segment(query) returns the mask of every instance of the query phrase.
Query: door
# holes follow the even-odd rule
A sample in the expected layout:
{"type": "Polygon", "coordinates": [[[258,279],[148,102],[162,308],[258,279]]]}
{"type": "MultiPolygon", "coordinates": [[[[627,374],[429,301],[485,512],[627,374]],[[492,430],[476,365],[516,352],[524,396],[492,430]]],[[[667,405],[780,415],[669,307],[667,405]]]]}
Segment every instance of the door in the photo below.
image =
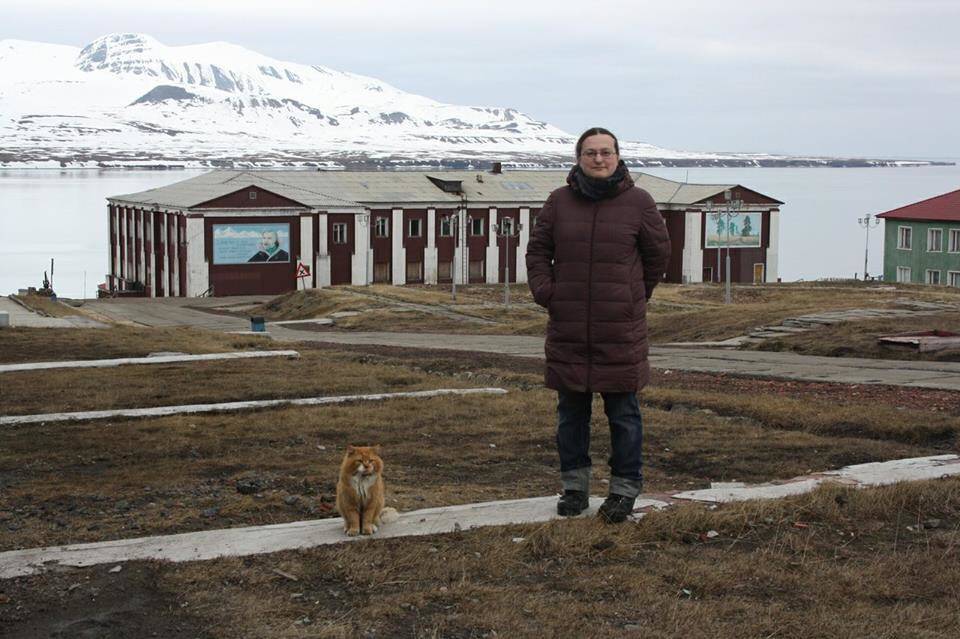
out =
{"type": "Polygon", "coordinates": [[[753,268],[753,284],[760,284],[764,283],[765,277],[764,279],[765,267],[763,263],[754,263],[753,268]]]}

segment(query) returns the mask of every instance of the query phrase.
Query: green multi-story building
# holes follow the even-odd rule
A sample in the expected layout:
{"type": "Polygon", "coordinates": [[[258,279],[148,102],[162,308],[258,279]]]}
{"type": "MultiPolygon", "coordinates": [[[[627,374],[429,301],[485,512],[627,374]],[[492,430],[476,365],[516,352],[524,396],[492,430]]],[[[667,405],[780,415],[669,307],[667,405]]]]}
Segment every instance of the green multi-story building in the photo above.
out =
{"type": "Polygon", "coordinates": [[[884,281],[960,287],[960,189],[877,215],[884,220],[884,281]]]}

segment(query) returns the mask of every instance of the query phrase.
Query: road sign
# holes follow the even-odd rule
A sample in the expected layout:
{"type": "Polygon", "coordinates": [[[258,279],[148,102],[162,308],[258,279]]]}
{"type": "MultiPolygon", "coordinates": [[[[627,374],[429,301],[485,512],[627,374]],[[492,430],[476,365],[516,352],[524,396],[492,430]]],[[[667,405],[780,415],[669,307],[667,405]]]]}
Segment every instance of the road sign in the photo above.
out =
{"type": "Polygon", "coordinates": [[[309,267],[305,265],[301,262],[302,263],[298,263],[296,277],[301,278],[310,277],[310,272],[309,267]]]}

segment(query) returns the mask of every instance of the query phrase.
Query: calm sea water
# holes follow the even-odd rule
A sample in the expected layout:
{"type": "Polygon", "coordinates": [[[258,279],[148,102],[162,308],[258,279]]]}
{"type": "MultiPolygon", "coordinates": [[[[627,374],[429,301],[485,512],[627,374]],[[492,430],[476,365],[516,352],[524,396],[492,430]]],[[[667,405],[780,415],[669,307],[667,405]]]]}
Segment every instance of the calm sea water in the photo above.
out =
{"type": "MultiPolygon", "coordinates": [[[[780,228],[780,275],[784,281],[807,280],[829,277],[850,277],[863,271],[866,231],[857,225],[857,219],[960,188],[960,166],[937,167],[873,168],[772,168],[656,169],[647,172],[678,181],[724,184],[738,183],[784,202],[780,228]]],[[[5,295],[25,286],[39,286],[52,257],[55,261],[54,287],[62,297],[93,297],[108,267],[108,231],[105,197],[153,188],[191,177],[203,171],[69,170],[0,170],[0,235],[4,238],[0,252],[0,293],[5,295]]],[[[870,230],[869,273],[882,273],[882,226],[870,230]]]]}

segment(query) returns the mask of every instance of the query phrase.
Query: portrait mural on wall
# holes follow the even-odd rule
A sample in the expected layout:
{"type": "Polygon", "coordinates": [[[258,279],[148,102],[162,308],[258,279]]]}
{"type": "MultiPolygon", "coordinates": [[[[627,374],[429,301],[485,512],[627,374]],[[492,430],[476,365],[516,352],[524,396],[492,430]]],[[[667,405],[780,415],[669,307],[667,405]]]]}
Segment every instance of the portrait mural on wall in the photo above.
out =
{"type": "Polygon", "coordinates": [[[213,263],[217,265],[255,263],[288,263],[290,259],[290,231],[288,223],[268,223],[264,224],[213,224],[213,263]]]}
{"type": "Polygon", "coordinates": [[[705,248],[724,248],[728,246],[732,248],[756,248],[761,246],[761,213],[742,213],[736,216],[717,215],[713,214],[707,215],[707,224],[705,242],[705,248]]]}

